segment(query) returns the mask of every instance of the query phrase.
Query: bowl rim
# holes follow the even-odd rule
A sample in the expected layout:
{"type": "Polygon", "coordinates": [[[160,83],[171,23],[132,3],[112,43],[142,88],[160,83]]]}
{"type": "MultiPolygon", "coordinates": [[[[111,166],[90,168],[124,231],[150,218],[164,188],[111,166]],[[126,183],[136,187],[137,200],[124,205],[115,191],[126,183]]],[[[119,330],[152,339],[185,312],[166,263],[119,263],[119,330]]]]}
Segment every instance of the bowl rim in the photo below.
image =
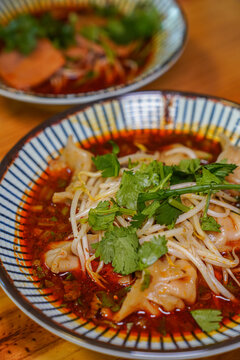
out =
{"type": "Polygon", "coordinates": [[[7,98],[28,103],[44,105],[67,105],[86,104],[90,102],[102,100],[126,94],[126,93],[135,91],[139,88],[148,84],[155,80],[166,72],[175,64],[182,54],[186,46],[188,35],[188,27],[189,29],[187,18],[182,6],[179,2],[179,0],[172,0],[176,7],[179,9],[184,25],[182,41],[172,55],[166,59],[166,61],[161,65],[156,65],[154,70],[149,74],[145,75],[139,79],[135,78],[130,84],[124,84],[103,89],[96,91],[75,94],[57,95],[47,95],[36,94],[15,89],[4,84],[3,83],[3,88],[0,82],[0,95],[7,98]]]}
{"type": "MultiPolygon", "coordinates": [[[[9,277],[7,272],[2,264],[0,258],[0,285],[5,292],[14,303],[17,306],[29,317],[41,326],[47,330],[63,339],[88,349],[113,356],[119,356],[124,358],[141,359],[162,359],[175,360],[200,358],[226,352],[240,347],[240,335],[230,339],[215,344],[207,345],[204,348],[200,346],[186,351],[186,349],[169,350],[162,352],[159,350],[152,350],[148,351],[142,350],[133,350],[130,348],[122,348],[121,345],[116,345],[100,342],[96,339],[87,338],[87,336],[81,335],[75,336],[71,330],[67,329],[51,320],[39,310],[31,305],[31,303],[25,299],[23,294],[20,294],[13,284],[13,282],[9,277]]],[[[68,116],[85,110],[95,104],[100,104],[115,100],[121,100],[129,97],[141,95],[157,95],[165,97],[181,96],[191,99],[201,98],[209,101],[213,101],[233,108],[240,109],[240,104],[224,98],[208,95],[200,94],[193,92],[185,92],[170,90],[153,90],[151,91],[142,91],[134,92],[121,96],[98,102],[75,106],[51,117],[34,128],[15,144],[5,156],[0,165],[0,184],[9,167],[14,160],[25,143],[46,128],[62,121],[68,116]]]]}

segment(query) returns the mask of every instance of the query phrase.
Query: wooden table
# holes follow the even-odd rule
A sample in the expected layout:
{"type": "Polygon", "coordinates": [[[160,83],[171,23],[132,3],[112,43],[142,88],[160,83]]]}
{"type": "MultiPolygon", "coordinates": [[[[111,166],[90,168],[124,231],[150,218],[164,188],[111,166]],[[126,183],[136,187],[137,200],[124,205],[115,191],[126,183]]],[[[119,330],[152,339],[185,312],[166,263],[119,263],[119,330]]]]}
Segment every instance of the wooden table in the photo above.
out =
{"type": "MultiPolygon", "coordinates": [[[[188,19],[189,25],[189,36],[186,48],[182,56],[172,69],[160,78],[143,89],[170,89],[199,92],[219,96],[240,102],[240,0],[180,0],[188,19]]],[[[51,334],[36,324],[21,312],[0,289],[0,360],[46,360],[50,359],[59,360],[65,359],[70,360],[112,360],[116,358],[92,352],[67,342],[51,334]]],[[[0,98],[0,159],[24,134],[59,110],[53,109],[48,109],[0,98]]],[[[210,358],[216,360],[235,360],[240,359],[240,349],[229,353],[210,358]]]]}

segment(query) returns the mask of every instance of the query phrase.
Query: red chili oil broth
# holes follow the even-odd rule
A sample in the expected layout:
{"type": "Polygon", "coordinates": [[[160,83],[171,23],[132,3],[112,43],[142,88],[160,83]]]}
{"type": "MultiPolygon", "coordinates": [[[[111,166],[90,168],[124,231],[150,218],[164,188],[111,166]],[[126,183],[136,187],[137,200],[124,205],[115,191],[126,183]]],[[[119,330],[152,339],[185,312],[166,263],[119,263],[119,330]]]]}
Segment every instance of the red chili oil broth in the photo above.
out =
{"type": "MultiPolygon", "coordinates": [[[[69,220],[70,205],[60,204],[54,204],[51,199],[53,192],[63,191],[71,179],[71,172],[68,168],[60,172],[50,173],[48,178],[41,182],[40,186],[34,186],[34,198],[27,200],[32,203],[24,209],[28,215],[23,226],[24,232],[24,244],[27,245],[28,251],[32,256],[33,273],[40,281],[40,287],[46,289],[46,293],[52,292],[54,298],[78,316],[88,318],[100,325],[115,326],[108,317],[104,318],[98,309],[93,316],[89,305],[96,293],[101,298],[104,291],[109,301],[116,305],[115,310],[119,309],[129,288],[118,284],[119,275],[114,272],[110,264],[104,266],[101,274],[107,282],[107,289],[103,289],[93,281],[87,274],[83,274],[81,270],[57,274],[52,273],[44,264],[43,255],[48,249],[49,244],[53,241],[61,241],[71,234],[71,226],[69,220]]],[[[142,311],[132,314],[116,326],[127,331],[130,325],[132,331],[151,331],[152,335],[163,335],[167,333],[190,332],[196,330],[198,327],[188,310],[209,308],[220,309],[224,318],[230,317],[240,313],[240,301],[231,302],[220,296],[216,296],[208,287],[200,274],[198,274],[197,295],[197,302],[191,306],[186,306],[184,310],[177,309],[171,313],[162,311],[161,317],[153,316],[142,311]]],[[[174,143],[181,143],[198,150],[211,151],[214,162],[220,151],[219,143],[197,137],[182,134],[166,136],[152,135],[150,131],[145,131],[140,134],[135,132],[115,139],[121,150],[121,155],[127,155],[137,150],[134,141],[146,145],[151,152],[168,147],[174,143]]],[[[102,154],[108,152],[111,148],[107,142],[100,142],[89,149],[95,153],[102,154]]],[[[236,298],[240,297],[240,289],[230,281],[230,287],[236,298]]],[[[93,270],[97,269],[98,263],[97,259],[92,262],[93,270]]],[[[222,275],[221,270],[215,270],[217,277],[221,280],[222,275]]],[[[235,276],[240,280],[240,274],[235,276]]],[[[110,314],[115,314],[110,309],[110,314]]]]}

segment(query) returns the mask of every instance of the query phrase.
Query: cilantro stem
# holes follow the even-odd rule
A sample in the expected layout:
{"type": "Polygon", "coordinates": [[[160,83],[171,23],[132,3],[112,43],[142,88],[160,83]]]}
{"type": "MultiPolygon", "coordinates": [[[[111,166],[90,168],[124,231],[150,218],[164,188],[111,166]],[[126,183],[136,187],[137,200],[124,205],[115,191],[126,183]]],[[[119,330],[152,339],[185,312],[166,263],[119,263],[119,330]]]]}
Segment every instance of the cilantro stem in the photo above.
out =
{"type": "Polygon", "coordinates": [[[124,208],[120,208],[117,210],[123,214],[130,215],[130,216],[134,216],[136,214],[136,210],[133,210],[124,208]]]}
{"type": "Polygon", "coordinates": [[[216,184],[212,183],[212,184],[201,185],[197,185],[189,187],[184,187],[186,188],[164,190],[162,189],[156,192],[152,193],[143,193],[139,194],[138,201],[139,203],[151,200],[163,200],[173,196],[176,196],[184,194],[193,193],[197,193],[209,191],[217,191],[221,190],[234,189],[240,191],[240,185],[232,184],[216,184]]]}
{"type": "Polygon", "coordinates": [[[186,206],[180,202],[175,199],[171,198],[168,201],[169,204],[174,207],[182,211],[183,212],[188,212],[190,209],[190,207],[186,206]]]}
{"type": "Polygon", "coordinates": [[[203,214],[202,218],[203,216],[203,218],[207,217],[207,212],[209,207],[211,195],[212,195],[212,191],[209,191],[209,192],[207,196],[205,208],[203,214]]]}
{"type": "Polygon", "coordinates": [[[159,164],[159,168],[161,180],[164,180],[164,175],[163,164],[161,161],[159,164]]]}
{"type": "Polygon", "coordinates": [[[164,178],[160,181],[159,185],[154,188],[148,191],[151,192],[155,192],[161,189],[163,189],[164,186],[171,177],[172,175],[172,173],[169,174],[164,178]]]}

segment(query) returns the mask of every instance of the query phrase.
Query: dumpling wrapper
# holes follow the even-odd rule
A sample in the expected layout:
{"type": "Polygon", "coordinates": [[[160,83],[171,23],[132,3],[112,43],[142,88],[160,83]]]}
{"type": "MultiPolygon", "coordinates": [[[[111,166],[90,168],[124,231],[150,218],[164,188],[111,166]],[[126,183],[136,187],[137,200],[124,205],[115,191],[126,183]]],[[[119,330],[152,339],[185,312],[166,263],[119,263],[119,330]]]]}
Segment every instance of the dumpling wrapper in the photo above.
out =
{"type": "Polygon", "coordinates": [[[57,274],[62,272],[71,271],[78,268],[80,264],[79,259],[76,255],[73,254],[71,248],[72,242],[70,241],[60,241],[62,242],[52,243],[51,245],[51,249],[46,252],[44,256],[45,260],[45,263],[47,266],[52,272],[57,274]]]}
{"type": "MultiPolygon", "coordinates": [[[[73,141],[72,136],[69,136],[66,147],[64,148],[62,153],[59,159],[53,161],[50,165],[50,170],[60,170],[66,166],[70,168],[73,172],[72,180],[68,187],[62,192],[54,193],[53,198],[53,202],[57,203],[60,202],[64,202],[68,200],[72,200],[75,192],[76,185],[79,181],[78,180],[78,175],[80,171],[90,171],[92,166],[92,159],[93,154],[87,151],[76,146],[76,145],[73,141]]],[[[87,178],[83,174],[81,177],[83,181],[87,178]]]]}
{"type": "Polygon", "coordinates": [[[157,261],[147,269],[151,276],[151,281],[149,287],[143,291],[141,291],[141,287],[142,279],[137,279],[130,291],[127,295],[120,310],[116,314],[114,317],[114,321],[118,322],[120,321],[132,313],[137,311],[142,310],[154,315],[158,315],[159,311],[158,306],[162,307],[165,311],[172,311],[177,308],[182,309],[185,307],[185,302],[192,305],[196,300],[196,289],[197,273],[194,267],[190,263],[185,260],[179,260],[175,261],[174,265],[171,267],[166,259],[157,261]]]}

